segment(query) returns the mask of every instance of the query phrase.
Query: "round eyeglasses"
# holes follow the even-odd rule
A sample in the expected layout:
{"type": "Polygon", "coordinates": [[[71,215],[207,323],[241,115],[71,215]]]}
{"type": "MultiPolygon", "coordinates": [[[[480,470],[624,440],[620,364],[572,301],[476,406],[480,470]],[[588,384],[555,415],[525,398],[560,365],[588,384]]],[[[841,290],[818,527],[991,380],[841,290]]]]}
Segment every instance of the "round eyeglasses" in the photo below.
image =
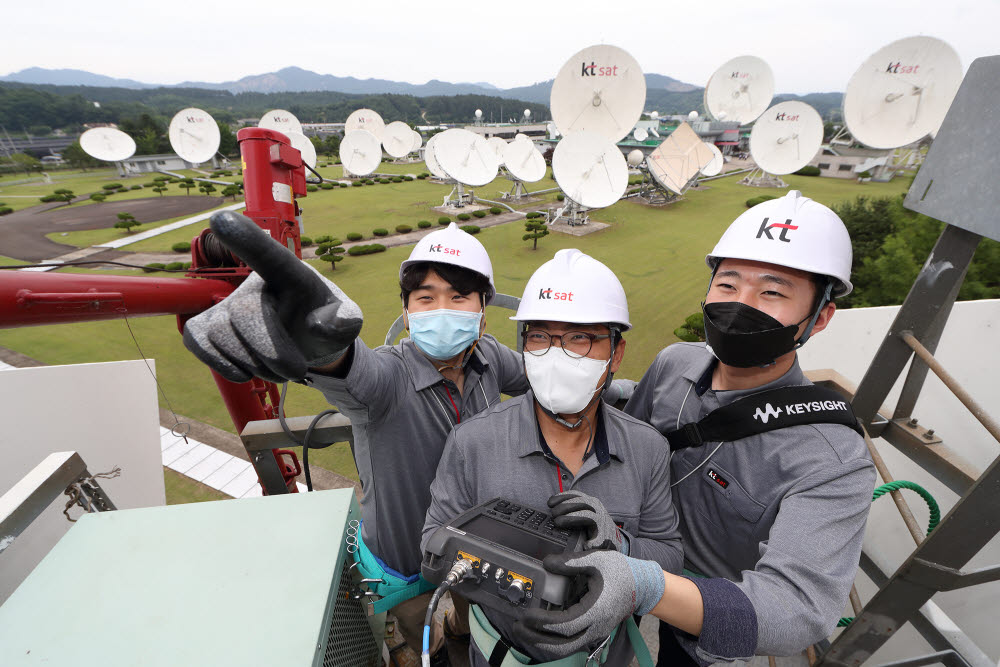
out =
{"type": "Polygon", "coordinates": [[[597,335],[587,332],[569,332],[559,335],[555,335],[539,330],[529,330],[524,333],[524,350],[534,356],[541,356],[547,353],[554,340],[559,340],[560,347],[564,353],[573,358],[580,358],[586,356],[591,350],[594,341],[611,338],[610,334],[597,335]]]}

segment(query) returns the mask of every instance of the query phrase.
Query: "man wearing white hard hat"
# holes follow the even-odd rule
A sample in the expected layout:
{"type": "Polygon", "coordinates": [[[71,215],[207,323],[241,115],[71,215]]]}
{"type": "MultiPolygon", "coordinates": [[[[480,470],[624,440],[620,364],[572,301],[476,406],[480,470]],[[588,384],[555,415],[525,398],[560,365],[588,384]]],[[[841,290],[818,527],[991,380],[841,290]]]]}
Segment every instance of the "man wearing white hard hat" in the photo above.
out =
{"type": "MultiPolygon", "coordinates": [[[[522,324],[524,368],[531,388],[528,393],[493,406],[456,427],[449,436],[433,485],[424,530],[424,546],[438,527],[479,504],[498,497],[514,498],[525,507],[549,508],[556,527],[580,527],[586,531],[587,547],[599,554],[631,554],[638,567],[662,577],[661,571],[680,572],[682,562],[677,515],[670,500],[668,447],[662,436],[653,428],[607,405],[601,399],[626,351],[622,334],[631,327],[625,293],[616,276],[604,265],[577,250],[561,250],[531,276],[514,319],[522,324]]],[[[614,629],[592,633],[585,619],[577,619],[579,632],[573,638],[537,636],[517,623],[519,616],[473,606],[470,616],[474,665],[540,664],[573,656],[580,665],[600,646],[598,663],[626,665],[632,656],[630,637],[639,634],[623,630],[607,641],[614,629]]],[[[604,591],[616,591],[618,582],[608,580],[603,583],[604,591]]],[[[621,588],[619,599],[630,599],[634,592],[621,588]]],[[[636,606],[627,612],[642,614],[649,610],[636,606]]]]}
{"type": "MultiPolygon", "coordinates": [[[[625,577],[646,594],[638,597],[660,620],[660,665],[706,664],[750,659],[753,655],[792,655],[828,637],[838,622],[856,573],[876,474],[849,403],[834,392],[811,385],[799,367],[795,350],[826,327],[836,310],[831,298],[850,293],[851,241],[842,221],[828,208],[795,192],[753,207],[733,222],[706,260],[713,274],[703,306],[707,343],[679,343],[662,350],[640,383],[625,411],[657,428],[670,442],[673,499],[681,518],[686,577],[665,572],[654,575],[615,553],[615,562],[578,563],[599,577],[625,577]]],[[[536,618],[531,612],[524,622],[542,634],[560,636],[570,631],[572,616],[586,613],[597,627],[608,628],[628,612],[607,595],[583,607],[536,618]]]]}

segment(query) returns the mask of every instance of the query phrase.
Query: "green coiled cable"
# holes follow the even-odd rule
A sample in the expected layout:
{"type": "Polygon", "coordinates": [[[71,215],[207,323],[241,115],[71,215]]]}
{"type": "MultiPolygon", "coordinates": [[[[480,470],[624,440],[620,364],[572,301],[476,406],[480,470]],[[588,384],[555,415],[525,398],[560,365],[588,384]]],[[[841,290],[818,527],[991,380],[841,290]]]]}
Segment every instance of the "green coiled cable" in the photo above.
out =
{"type": "MultiPolygon", "coordinates": [[[[902,480],[899,480],[881,485],[874,490],[872,501],[873,502],[884,495],[891,492],[903,489],[909,489],[919,494],[927,504],[929,511],[929,518],[928,522],[927,535],[931,533],[940,521],[940,510],[937,502],[931,494],[925,489],[919,485],[913,482],[902,480]]],[[[854,617],[842,617],[838,622],[837,627],[847,627],[854,619],[854,617]]]]}

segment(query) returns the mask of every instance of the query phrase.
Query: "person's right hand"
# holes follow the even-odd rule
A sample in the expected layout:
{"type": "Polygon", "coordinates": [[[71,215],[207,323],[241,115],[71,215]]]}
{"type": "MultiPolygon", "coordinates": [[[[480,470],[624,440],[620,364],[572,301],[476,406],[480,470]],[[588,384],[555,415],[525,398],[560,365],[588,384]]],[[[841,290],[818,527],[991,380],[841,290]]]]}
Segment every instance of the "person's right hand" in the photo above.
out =
{"type": "Polygon", "coordinates": [[[276,382],[303,379],[308,368],[328,365],[341,357],[360,333],[363,321],[361,310],[342,290],[279,243],[247,217],[231,211],[220,211],[210,217],[210,227],[222,243],[255,271],[223,301],[188,321],[184,326],[183,343],[193,354],[225,378],[234,382],[245,382],[254,377],[276,382]]]}

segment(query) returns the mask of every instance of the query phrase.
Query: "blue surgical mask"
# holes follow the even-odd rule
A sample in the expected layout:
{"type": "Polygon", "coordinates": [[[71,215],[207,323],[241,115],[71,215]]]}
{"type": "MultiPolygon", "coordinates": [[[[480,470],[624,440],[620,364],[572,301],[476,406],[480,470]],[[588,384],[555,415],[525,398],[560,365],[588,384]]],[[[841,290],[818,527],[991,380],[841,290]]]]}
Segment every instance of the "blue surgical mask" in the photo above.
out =
{"type": "Polygon", "coordinates": [[[452,359],[470,346],[479,336],[483,312],[474,312],[446,309],[438,309],[424,312],[407,312],[409,324],[410,337],[419,349],[431,358],[442,361],[452,359]]]}

